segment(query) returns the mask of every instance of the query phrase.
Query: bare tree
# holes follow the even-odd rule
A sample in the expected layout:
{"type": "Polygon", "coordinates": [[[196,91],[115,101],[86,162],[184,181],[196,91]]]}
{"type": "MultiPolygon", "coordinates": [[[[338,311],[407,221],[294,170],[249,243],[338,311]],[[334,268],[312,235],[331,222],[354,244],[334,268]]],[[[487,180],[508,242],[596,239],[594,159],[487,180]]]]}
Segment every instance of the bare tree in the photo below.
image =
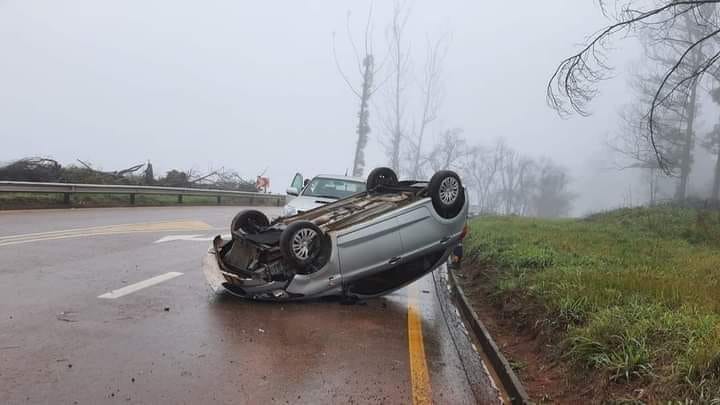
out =
{"type": "Polygon", "coordinates": [[[527,204],[529,198],[532,181],[528,178],[531,176],[532,160],[522,156],[516,151],[511,148],[501,139],[496,146],[495,152],[498,156],[499,162],[499,180],[500,192],[504,207],[504,214],[517,214],[522,215],[526,214],[527,204]]]}
{"type": "Polygon", "coordinates": [[[143,168],[147,164],[143,163],[135,165],[128,168],[110,172],[98,170],[93,168],[91,164],[80,159],[76,160],[89,171],[112,178],[118,179],[133,174],[143,168]]]}
{"type": "MultiPolygon", "coordinates": [[[[437,119],[442,97],[440,82],[442,62],[447,52],[447,45],[445,41],[445,37],[442,37],[434,42],[428,40],[427,47],[427,54],[421,86],[421,90],[423,101],[422,111],[420,116],[418,132],[407,139],[412,152],[409,172],[411,178],[420,178],[421,174],[423,142],[429,125],[437,119]]],[[[448,133],[456,130],[450,130],[448,133]]]]}
{"type": "MultiPolygon", "coordinates": [[[[676,199],[682,200],[686,199],[688,183],[693,161],[693,150],[695,142],[695,123],[698,112],[698,86],[702,75],[696,75],[684,84],[677,84],[675,93],[669,96],[666,102],[654,110],[659,112],[668,104],[672,105],[674,100],[680,97],[684,102],[684,126],[681,130],[681,134],[678,140],[681,147],[678,156],[672,163],[679,167],[679,179],[676,191],[676,199]]],[[[684,14],[673,27],[666,32],[662,38],[658,38],[656,42],[666,46],[656,48],[656,53],[650,58],[667,67],[671,64],[667,57],[669,55],[673,60],[682,56],[683,48],[681,44],[687,46],[702,37],[706,30],[692,18],[690,14],[684,14]]],[[[678,66],[678,70],[684,77],[692,77],[694,72],[701,67],[702,62],[709,56],[705,51],[710,45],[700,42],[687,56],[687,62],[678,66]]]]}
{"type": "Polygon", "coordinates": [[[62,176],[62,165],[53,159],[42,157],[29,157],[14,161],[4,165],[0,165],[0,180],[21,181],[27,181],[50,182],[63,181],[62,176]]]}
{"type": "MultiPolygon", "coordinates": [[[[720,200],[720,123],[716,123],[712,129],[712,130],[707,133],[701,145],[712,154],[715,156],[715,165],[713,175],[713,183],[711,195],[711,199],[716,202],[720,200]]],[[[720,86],[710,92],[713,100],[716,104],[720,104],[720,86]]]]}
{"type": "Polygon", "coordinates": [[[207,173],[199,174],[193,169],[188,170],[174,176],[177,182],[184,174],[186,186],[190,187],[219,189],[249,191],[257,191],[255,187],[255,182],[240,176],[237,171],[223,167],[216,169],[210,169],[207,173]]]}
{"type": "Polygon", "coordinates": [[[557,165],[549,159],[542,159],[537,165],[537,176],[531,200],[532,207],[531,212],[534,216],[551,218],[565,216],[570,212],[571,203],[574,197],[568,190],[569,178],[566,169],[557,165]]]}
{"type": "Polygon", "coordinates": [[[463,179],[468,183],[468,187],[473,190],[476,197],[475,201],[476,205],[481,213],[495,213],[499,211],[500,196],[496,191],[498,180],[498,174],[500,167],[500,156],[492,150],[481,145],[477,145],[469,148],[463,159],[463,179]]]}
{"type": "Polygon", "coordinates": [[[504,139],[498,139],[491,149],[481,145],[470,147],[460,144],[460,147],[466,151],[462,156],[457,166],[467,180],[469,189],[473,191],[477,198],[476,205],[482,213],[497,213],[523,215],[527,215],[530,210],[535,183],[534,170],[535,164],[533,160],[520,154],[508,146],[504,139]]]}
{"type": "Polygon", "coordinates": [[[427,156],[427,161],[433,171],[456,169],[460,168],[460,163],[464,155],[468,153],[468,148],[467,141],[461,135],[463,131],[458,128],[455,128],[443,131],[438,142],[427,156]]]}
{"type": "Polygon", "coordinates": [[[519,215],[525,216],[530,214],[531,207],[533,202],[533,197],[538,185],[538,180],[535,175],[537,163],[531,158],[527,157],[522,157],[519,162],[519,172],[516,191],[514,197],[514,207],[513,212],[519,215]]]}
{"type": "Polygon", "coordinates": [[[348,39],[354,54],[358,71],[361,78],[361,84],[358,89],[351,81],[340,65],[335,46],[335,37],[333,33],[333,54],[337,69],[347,85],[360,102],[360,108],[358,113],[357,138],[352,170],[353,176],[359,177],[363,175],[365,164],[364,150],[367,144],[371,129],[369,123],[369,101],[371,97],[379,88],[382,83],[376,85],[374,81],[376,75],[382,66],[376,66],[373,53],[372,36],[372,6],[369,11],[364,33],[362,56],[358,51],[350,27],[350,13],[348,13],[346,26],[348,39]]]}
{"type": "MultiPolygon", "coordinates": [[[[645,119],[647,109],[652,101],[655,89],[662,79],[660,74],[654,72],[636,73],[630,85],[635,93],[635,100],[626,106],[620,115],[622,123],[619,135],[609,145],[622,159],[619,165],[620,169],[639,169],[644,171],[650,192],[649,199],[653,204],[657,193],[658,175],[662,172],[655,155],[645,119]]],[[[691,145],[694,139],[694,131],[688,131],[697,112],[697,107],[688,108],[690,96],[697,96],[691,91],[677,91],[673,97],[668,99],[658,111],[655,118],[655,143],[665,158],[669,174],[679,174],[676,186],[676,197],[684,200],[690,168],[692,163],[691,145]]]]}
{"type": "Polygon", "coordinates": [[[660,190],[660,178],[662,174],[658,168],[647,168],[644,172],[644,176],[646,180],[648,189],[648,201],[651,206],[657,203],[660,190]]]}
{"type": "MultiPolygon", "coordinates": [[[[576,112],[582,115],[588,115],[588,104],[597,94],[597,83],[610,77],[611,67],[607,63],[604,51],[609,43],[618,35],[628,36],[641,33],[655,43],[671,44],[678,52],[674,55],[669,55],[669,66],[663,73],[659,84],[655,90],[645,117],[650,143],[659,167],[668,174],[672,171],[672,164],[668,162],[656,140],[658,110],[679,91],[693,90],[701,78],[708,72],[717,70],[720,53],[717,49],[707,50],[720,34],[715,4],[720,0],[694,0],[690,1],[668,0],[656,0],[650,9],[642,9],[649,2],[637,0],[614,1],[618,7],[610,8],[605,0],[600,2],[603,13],[616,21],[593,36],[579,52],[563,60],[553,74],[547,86],[547,102],[561,114],[576,112]],[[673,34],[683,22],[689,37],[679,37],[673,34]],[[611,14],[616,8],[619,12],[611,14]]],[[[691,121],[686,130],[693,131],[691,121]]],[[[679,192],[683,194],[681,185],[679,192]]],[[[689,105],[689,110],[695,106],[689,105]]]]}
{"type": "Polygon", "coordinates": [[[459,167],[469,191],[475,196],[473,208],[484,214],[496,214],[551,217],[565,216],[569,213],[574,195],[568,191],[569,177],[566,170],[548,158],[537,161],[521,154],[509,147],[503,139],[499,139],[490,149],[482,144],[467,148],[468,152],[463,155],[459,167]]]}
{"type": "Polygon", "coordinates": [[[441,74],[442,64],[447,53],[449,34],[442,35],[436,40],[427,39],[423,71],[419,74],[418,97],[414,97],[415,90],[407,86],[413,76],[410,60],[410,43],[405,38],[404,33],[410,14],[410,7],[407,1],[395,0],[392,21],[388,28],[388,37],[390,53],[390,76],[393,86],[388,86],[386,115],[384,123],[388,136],[383,144],[391,167],[397,172],[403,172],[413,178],[423,177],[423,169],[428,163],[425,151],[430,124],[437,119],[442,97],[441,74]],[[417,99],[417,104],[408,100],[417,99]],[[416,109],[417,113],[411,112],[416,109]]]}
{"type": "MultiPolygon", "coordinates": [[[[652,145],[662,152],[666,166],[665,173],[678,175],[675,198],[681,200],[686,198],[689,177],[692,169],[695,138],[695,122],[699,111],[698,90],[700,75],[677,87],[672,94],[668,94],[666,99],[654,108],[654,139],[650,138],[653,134],[645,123],[647,111],[652,108],[657,87],[662,85],[664,78],[664,72],[673,67],[683,51],[683,44],[690,44],[703,33],[690,15],[686,14],[679,18],[676,24],[663,33],[663,37],[642,35],[645,53],[649,61],[654,62],[653,69],[650,73],[638,76],[634,86],[640,103],[635,105],[631,123],[639,137],[638,150],[644,152],[639,156],[642,167],[653,169],[659,168],[652,145]]],[[[690,75],[697,69],[705,58],[707,46],[700,45],[688,56],[685,63],[678,67],[678,72],[690,75]]]]}
{"type": "Polygon", "coordinates": [[[404,126],[405,103],[404,98],[404,93],[406,82],[406,75],[409,69],[409,47],[404,38],[404,32],[410,11],[406,4],[396,1],[394,5],[393,16],[389,30],[390,52],[392,87],[390,92],[391,106],[390,111],[391,113],[386,125],[390,133],[390,141],[386,148],[390,161],[390,165],[396,172],[400,172],[401,143],[405,133],[404,126]]]}
{"type": "Polygon", "coordinates": [[[155,184],[155,180],[153,167],[152,163],[148,160],[143,175],[143,184],[146,185],[151,185],[155,184]]]}

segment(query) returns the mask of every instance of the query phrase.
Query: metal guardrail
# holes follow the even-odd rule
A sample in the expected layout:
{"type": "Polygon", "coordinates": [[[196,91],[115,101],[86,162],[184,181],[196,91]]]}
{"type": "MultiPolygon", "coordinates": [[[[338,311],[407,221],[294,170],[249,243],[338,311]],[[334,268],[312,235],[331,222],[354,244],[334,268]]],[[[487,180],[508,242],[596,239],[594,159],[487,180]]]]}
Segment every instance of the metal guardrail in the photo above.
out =
{"type": "Polygon", "coordinates": [[[248,205],[262,205],[283,206],[287,200],[285,195],[227,190],[147,186],[117,185],[80,184],[66,183],[24,182],[14,181],[0,181],[0,192],[25,193],[59,193],[64,195],[64,203],[70,204],[71,194],[122,194],[130,196],[130,204],[135,204],[135,195],[166,195],[177,196],[177,203],[183,203],[183,196],[197,196],[216,197],[217,204],[221,204],[223,197],[248,198],[248,205]]]}

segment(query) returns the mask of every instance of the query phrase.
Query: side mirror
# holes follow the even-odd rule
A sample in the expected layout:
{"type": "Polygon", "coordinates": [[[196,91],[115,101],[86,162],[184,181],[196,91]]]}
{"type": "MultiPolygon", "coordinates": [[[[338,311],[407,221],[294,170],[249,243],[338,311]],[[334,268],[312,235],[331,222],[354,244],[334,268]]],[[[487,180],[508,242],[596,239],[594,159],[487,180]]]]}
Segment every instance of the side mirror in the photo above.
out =
{"type": "Polygon", "coordinates": [[[293,187],[288,187],[290,188],[287,188],[286,192],[288,195],[297,196],[299,195],[299,190],[293,187]]]}

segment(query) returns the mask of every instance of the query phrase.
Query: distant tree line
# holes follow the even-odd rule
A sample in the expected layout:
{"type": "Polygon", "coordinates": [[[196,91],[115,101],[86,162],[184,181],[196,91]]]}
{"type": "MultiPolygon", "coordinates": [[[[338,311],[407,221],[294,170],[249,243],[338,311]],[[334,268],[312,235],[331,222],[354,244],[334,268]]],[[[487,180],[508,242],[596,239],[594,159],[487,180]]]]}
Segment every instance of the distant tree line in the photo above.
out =
{"type": "Polygon", "coordinates": [[[442,79],[443,65],[451,40],[451,34],[429,35],[420,51],[422,64],[414,64],[411,56],[415,50],[405,32],[411,16],[412,4],[406,0],[394,0],[392,17],[385,27],[386,46],[375,65],[372,7],[368,13],[359,47],[352,34],[349,12],[346,26],[348,41],[354,56],[352,74],[342,68],[333,44],[333,54],[340,75],[360,103],[353,167],[353,175],[362,176],[365,167],[364,150],[369,138],[369,104],[372,95],[381,90],[382,100],[375,107],[377,120],[383,128],[377,139],[384,150],[390,166],[403,177],[417,179],[427,178],[438,170],[451,169],[460,173],[471,195],[472,210],[484,214],[526,215],[546,217],[566,216],[570,213],[573,196],[568,190],[569,178],[566,170],[549,159],[534,159],[521,155],[501,140],[491,145],[475,144],[468,141],[460,128],[437,128],[445,93],[442,79]]]}
{"type": "Polygon", "coordinates": [[[447,169],[454,170],[460,174],[470,197],[471,211],[478,214],[520,215],[551,218],[569,216],[575,195],[569,189],[570,177],[567,170],[548,158],[537,159],[525,156],[513,149],[502,139],[489,144],[478,143],[472,144],[462,136],[462,131],[458,128],[444,131],[426,153],[422,154],[416,166],[414,154],[407,155],[405,168],[400,171],[409,175],[416,172],[418,178],[427,178],[437,171],[447,169]]]}
{"type": "Polygon", "coordinates": [[[104,171],[94,168],[91,164],[81,160],[74,164],[64,166],[53,159],[40,157],[26,157],[0,166],[0,181],[16,181],[49,182],[88,184],[160,186],[192,188],[207,188],[242,191],[256,191],[255,182],[244,179],[237,172],[223,168],[204,173],[199,173],[194,170],[180,170],[174,169],[167,172],[163,176],[155,177],[152,162],[133,165],[125,169],[114,171],[104,171]]]}

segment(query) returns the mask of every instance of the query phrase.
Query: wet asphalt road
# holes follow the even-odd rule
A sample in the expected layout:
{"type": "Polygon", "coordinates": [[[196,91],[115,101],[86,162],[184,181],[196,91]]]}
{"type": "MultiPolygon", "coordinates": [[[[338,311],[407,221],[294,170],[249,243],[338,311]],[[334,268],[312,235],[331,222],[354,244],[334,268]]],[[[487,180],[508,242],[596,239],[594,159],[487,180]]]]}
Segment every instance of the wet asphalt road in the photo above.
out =
{"type": "MultiPolygon", "coordinates": [[[[457,313],[430,276],[394,294],[355,305],[342,305],[336,302],[256,303],[209,291],[199,265],[212,236],[224,231],[238,207],[164,207],[0,212],[0,404],[31,403],[89,404],[106,403],[252,403],[420,403],[424,392],[437,404],[496,403],[498,394],[457,320],[450,319],[457,313]],[[114,299],[101,299],[100,295],[171,271],[184,274],[114,299]],[[421,352],[409,334],[408,306],[415,306],[419,315],[421,352]],[[427,368],[427,380],[417,379],[411,370],[419,364],[427,368]]],[[[267,208],[269,214],[278,214],[277,209],[267,208]]]]}

